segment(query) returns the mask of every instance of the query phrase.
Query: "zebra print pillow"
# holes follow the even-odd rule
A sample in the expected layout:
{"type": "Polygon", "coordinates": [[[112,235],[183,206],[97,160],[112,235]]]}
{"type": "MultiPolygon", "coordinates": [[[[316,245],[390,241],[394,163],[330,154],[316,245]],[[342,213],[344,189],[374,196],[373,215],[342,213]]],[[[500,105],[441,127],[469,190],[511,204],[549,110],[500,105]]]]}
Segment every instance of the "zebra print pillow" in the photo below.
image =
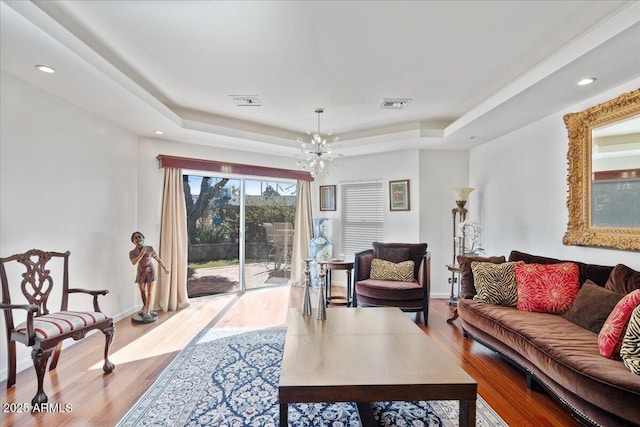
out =
{"type": "Polygon", "coordinates": [[[515,274],[515,266],[523,261],[515,262],[507,262],[500,264],[496,264],[489,262],[481,262],[473,261],[471,265],[474,283],[477,293],[473,298],[474,301],[491,304],[516,307],[517,301],[517,284],[515,274]]]}
{"type": "Polygon", "coordinates": [[[620,355],[625,365],[635,374],[640,375],[640,305],[634,309],[626,331],[620,351],[620,355]]]}
{"type": "Polygon", "coordinates": [[[377,280],[386,280],[393,281],[412,282],[414,279],[414,261],[410,260],[398,263],[395,263],[380,259],[375,258],[372,260],[371,267],[370,278],[377,280]]]}

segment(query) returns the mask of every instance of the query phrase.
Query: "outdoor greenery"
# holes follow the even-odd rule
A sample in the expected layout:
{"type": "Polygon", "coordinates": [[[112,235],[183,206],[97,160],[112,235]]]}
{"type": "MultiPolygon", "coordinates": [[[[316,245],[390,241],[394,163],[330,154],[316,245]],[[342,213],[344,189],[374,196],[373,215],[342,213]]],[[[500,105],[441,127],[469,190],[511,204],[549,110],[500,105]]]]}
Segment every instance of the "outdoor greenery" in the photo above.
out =
{"type": "MultiPolygon", "coordinates": [[[[239,234],[240,208],[237,199],[240,195],[239,187],[226,188],[229,179],[225,178],[220,179],[203,177],[199,195],[194,201],[188,181],[189,176],[185,175],[183,179],[186,206],[187,210],[187,225],[190,244],[232,243],[237,241],[239,234]]],[[[245,231],[246,241],[250,243],[266,242],[265,230],[261,225],[266,222],[289,222],[293,224],[295,216],[295,206],[290,205],[272,186],[267,185],[262,192],[262,197],[248,198],[245,204],[245,231]]]]}
{"type": "Polygon", "coordinates": [[[263,203],[250,204],[246,203],[245,222],[246,242],[255,242],[266,241],[266,236],[264,228],[261,224],[267,222],[287,222],[294,223],[295,215],[295,206],[289,206],[284,201],[270,197],[266,197],[263,203]]]}

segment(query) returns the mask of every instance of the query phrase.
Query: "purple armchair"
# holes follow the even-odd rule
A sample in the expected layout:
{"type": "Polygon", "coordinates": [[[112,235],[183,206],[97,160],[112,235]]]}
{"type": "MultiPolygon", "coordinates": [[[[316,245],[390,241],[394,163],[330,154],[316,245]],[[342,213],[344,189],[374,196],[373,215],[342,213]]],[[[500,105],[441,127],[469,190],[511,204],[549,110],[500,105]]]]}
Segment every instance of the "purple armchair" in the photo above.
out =
{"type": "Polygon", "coordinates": [[[430,256],[428,252],[426,243],[413,244],[401,243],[389,243],[373,242],[373,248],[356,254],[354,268],[355,284],[354,291],[353,306],[386,306],[397,307],[404,311],[417,313],[424,312],[424,325],[428,324],[429,297],[430,291],[430,256]],[[399,280],[382,280],[371,277],[372,263],[374,259],[386,260],[392,263],[398,263],[410,260],[414,262],[413,280],[409,281],[399,280]]]}

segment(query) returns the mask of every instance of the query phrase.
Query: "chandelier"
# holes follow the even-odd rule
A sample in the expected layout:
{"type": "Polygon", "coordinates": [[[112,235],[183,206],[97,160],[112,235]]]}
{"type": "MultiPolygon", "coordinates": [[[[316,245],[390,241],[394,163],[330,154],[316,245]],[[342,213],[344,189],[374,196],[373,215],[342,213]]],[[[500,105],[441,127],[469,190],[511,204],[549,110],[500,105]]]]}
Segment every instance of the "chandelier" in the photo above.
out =
{"type": "MultiPolygon", "coordinates": [[[[324,108],[319,108],[314,111],[318,116],[318,129],[316,133],[312,134],[308,132],[311,137],[311,142],[306,142],[298,136],[297,140],[301,145],[302,153],[297,163],[302,168],[309,171],[312,177],[322,172],[334,159],[337,155],[332,153],[325,138],[320,135],[320,115],[324,112],[324,108]]],[[[336,137],[331,142],[336,142],[340,139],[336,137]]]]}

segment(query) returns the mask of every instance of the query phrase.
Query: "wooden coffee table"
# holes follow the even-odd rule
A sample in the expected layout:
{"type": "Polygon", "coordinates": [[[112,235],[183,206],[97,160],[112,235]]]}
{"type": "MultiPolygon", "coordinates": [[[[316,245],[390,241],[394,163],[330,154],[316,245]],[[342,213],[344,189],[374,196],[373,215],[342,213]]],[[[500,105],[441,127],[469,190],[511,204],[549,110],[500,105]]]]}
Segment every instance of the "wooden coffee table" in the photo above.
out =
{"type": "Polygon", "coordinates": [[[327,308],[327,320],[317,321],[315,315],[303,317],[300,309],[291,309],[288,315],[286,339],[279,384],[280,426],[288,426],[288,403],[336,402],[356,402],[363,425],[372,425],[374,419],[368,402],[396,401],[460,400],[459,426],[475,426],[477,383],[428,337],[425,333],[397,308],[327,308]]]}

